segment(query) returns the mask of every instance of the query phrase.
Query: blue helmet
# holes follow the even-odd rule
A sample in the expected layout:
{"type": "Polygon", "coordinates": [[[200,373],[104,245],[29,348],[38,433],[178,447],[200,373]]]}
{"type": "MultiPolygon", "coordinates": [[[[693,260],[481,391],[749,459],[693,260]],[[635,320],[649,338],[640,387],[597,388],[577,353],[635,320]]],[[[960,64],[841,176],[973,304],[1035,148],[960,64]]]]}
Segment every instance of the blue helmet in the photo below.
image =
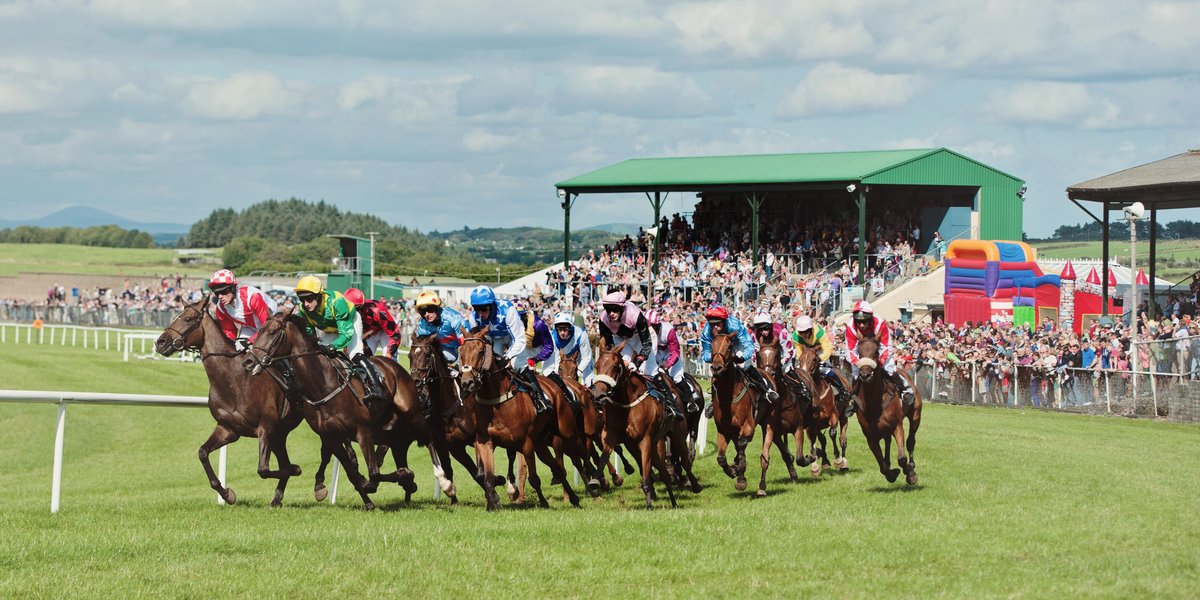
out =
{"type": "Polygon", "coordinates": [[[495,294],[490,287],[481,285],[472,290],[470,296],[470,302],[472,306],[481,306],[495,304],[496,300],[495,294]]]}

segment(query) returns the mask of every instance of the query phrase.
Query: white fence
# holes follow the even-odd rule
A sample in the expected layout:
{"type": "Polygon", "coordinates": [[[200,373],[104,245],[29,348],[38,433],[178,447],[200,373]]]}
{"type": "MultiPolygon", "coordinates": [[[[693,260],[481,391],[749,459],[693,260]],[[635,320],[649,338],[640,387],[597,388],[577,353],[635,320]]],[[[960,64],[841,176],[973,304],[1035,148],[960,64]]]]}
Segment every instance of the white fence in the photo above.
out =
{"type": "MultiPolygon", "coordinates": [[[[68,404],[169,407],[207,407],[207,398],[196,396],[166,396],[104,393],[68,392],[49,392],[10,390],[0,390],[0,402],[54,404],[58,405],[53,460],[53,471],[50,509],[52,513],[57,513],[60,507],[63,454],[66,414],[68,404]]],[[[225,483],[226,459],[226,448],[222,447],[219,453],[218,475],[221,482],[225,483]]],[[[218,496],[218,503],[224,503],[218,496]]]]}
{"type": "Polygon", "coordinates": [[[161,335],[162,330],[131,329],[104,327],[93,327],[47,323],[39,327],[21,323],[0,323],[0,344],[31,345],[71,347],[121,352],[125,361],[129,361],[131,357],[161,360],[194,361],[198,359],[198,354],[191,351],[180,352],[169,359],[155,354],[153,342],[161,335]]]}

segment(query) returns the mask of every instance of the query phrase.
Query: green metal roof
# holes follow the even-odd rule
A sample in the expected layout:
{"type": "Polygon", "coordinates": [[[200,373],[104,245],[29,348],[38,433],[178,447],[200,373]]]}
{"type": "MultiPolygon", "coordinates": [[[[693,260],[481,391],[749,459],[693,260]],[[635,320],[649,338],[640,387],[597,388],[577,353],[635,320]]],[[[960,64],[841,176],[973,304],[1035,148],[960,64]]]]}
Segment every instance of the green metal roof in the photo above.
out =
{"type": "Polygon", "coordinates": [[[710,186],[750,185],[860,181],[932,155],[946,153],[1009,177],[1016,178],[943,148],[919,149],[762,155],[631,159],[557,183],[555,187],[574,192],[626,191],[632,188],[650,189],[657,188],[692,189],[710,186]]]}

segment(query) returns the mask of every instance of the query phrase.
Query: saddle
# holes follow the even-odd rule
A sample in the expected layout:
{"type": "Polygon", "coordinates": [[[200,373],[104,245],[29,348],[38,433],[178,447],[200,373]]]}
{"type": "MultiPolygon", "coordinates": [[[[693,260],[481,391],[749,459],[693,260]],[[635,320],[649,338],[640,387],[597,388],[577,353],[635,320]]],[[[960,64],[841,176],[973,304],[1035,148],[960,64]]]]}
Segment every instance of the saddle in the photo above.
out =
{"type": "Polygon", "coordinates": [[[573,413],[576,417],[576,421],[582,424],[583,408],[579,398],[561,376],[558,372],[551,372],[548,378],[555,382],[564,394],[564,397],[572,409],[573,413]]]}

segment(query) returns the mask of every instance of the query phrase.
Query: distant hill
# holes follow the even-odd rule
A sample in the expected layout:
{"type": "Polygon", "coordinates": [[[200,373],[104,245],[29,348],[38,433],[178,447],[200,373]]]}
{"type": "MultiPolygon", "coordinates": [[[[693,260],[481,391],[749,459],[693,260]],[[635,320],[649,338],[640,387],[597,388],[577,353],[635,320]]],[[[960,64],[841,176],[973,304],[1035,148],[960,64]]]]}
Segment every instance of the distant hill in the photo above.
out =
{"type": "Polygon", "coordinates": [[[610,223],[580,229],[580,231],[602,231],[611,233],[621,237],[625,235],[635,236],[640,228],[646,225],[635,223],[610,223]]]}
{"type": "MultiPolygon", "coordinates": [[[[502,262],[516,262],[526,264],[558,262],[562,260],[563,241],[562,230],[537,227],[487,228],[472,229],[466,226],[462,229],[446,232],[431,231],[428,236],[444,240],[453,247],[464,248],[482,257],[502,262]]],[[[601,248],[606,244],[613,244],[623,236],[602,229],[588,228],[571,232],[571,254],[578,255],[589,249],[601,248]]]]}
{"type": "Polygon", "coordinates": [[[156,240],[160,239],[160,235],[173,234],[176,238],[188,231],[190,225],[173,223],[138,222],[98,209],[81,206],[71,206],[36,219],[22,220],[0,220],[0,229],[28,226],[47,228],[64,227],[83,228],[106,225],[115,225],[123,229],[130,230],[134,229],[154,235],[156,240]]]}

